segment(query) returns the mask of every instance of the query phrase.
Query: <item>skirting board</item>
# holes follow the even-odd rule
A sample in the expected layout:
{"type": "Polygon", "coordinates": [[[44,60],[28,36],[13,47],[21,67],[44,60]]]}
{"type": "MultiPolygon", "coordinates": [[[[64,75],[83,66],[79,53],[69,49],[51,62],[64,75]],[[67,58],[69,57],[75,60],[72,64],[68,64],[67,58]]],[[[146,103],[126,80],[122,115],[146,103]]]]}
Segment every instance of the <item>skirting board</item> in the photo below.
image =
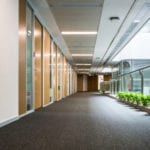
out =
{"type": "Polygon", "coordinates": [[[1,123],[0,124],[0,128],[5,126],[9,124],[18,120],[19,120],[19,116],[15,117],[6,121],[5,121],[1,123]]]}
{"type": "Polygon", "coordinates": [[[26,113],[19,116],[15,117],[11,119],[8,119],[8,120],[1,123],[0,124],[0,128],[5,126],[16,121],[25,116],[29,114],[34,112],[34,110],[33,110],[26,112],[26,113]]]}
{"type": "Polygon", "coordinates": [[[19,118],[21,118],[25,116],[34,112],[34,110],[29,110],[31,111],[28,111],[24,114],[20,115],[19,118]]]}
{"type": "Polygon", "coordinates": [[[52,102],[50,102],[50,103],[43,106],[44,107],[46,107],[54,103],[52,102]]]}

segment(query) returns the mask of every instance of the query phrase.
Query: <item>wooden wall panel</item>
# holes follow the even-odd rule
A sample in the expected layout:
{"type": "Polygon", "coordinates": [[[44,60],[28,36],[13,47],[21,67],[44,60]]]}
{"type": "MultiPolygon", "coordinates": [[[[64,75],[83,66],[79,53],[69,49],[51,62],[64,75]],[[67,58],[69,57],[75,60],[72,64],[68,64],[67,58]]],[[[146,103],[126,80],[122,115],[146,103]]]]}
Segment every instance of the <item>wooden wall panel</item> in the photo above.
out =
{"type": "Polygon", "coordinates": [[[67,64],[66,59],[67,58],[63,57],[63,97],[66,97],[67,95],[67,64]]]}
{"type": "Polygon", "coordinates": [[[70,66],[67,62],[67,96],[70,95],[70,66]]]}
{"type": "Polygon", "coordinates": [[[42,107],[42,27],[40,23],[37,19],[36,17],[35,20],[35,27],[34,32],[35,44],[34,48],[35,46],[35,107],[36,109],[42,107]]]}
{"type": "Polygon", "coordinates": [[[58,47],[57,52],[57,100],[60,100],[61,98],[61,80],[60,82],[61,78],[61,59],[60,61],[61,57],[60,59],[61,55],[60,57],[61,53],[60,55],[60,50],[58,47]]]}
{"type": "Polygon", "coordinates": [[[77,79],[77,90],[78,92],[83,91],[83,75],[78,74],[77,79]]]}
{"type": "Polygon", "coordinates": [[[104,81],[110,81],[111,79],[111,75],[104,75],[104,81]]]}
{"type": "Polygon", "coordinates": [[[64,82],[65,84],[64,79],[64,56],[62,54],[62,98],[66,97],[64,95],[64,82]]]}
{"type": "Polygon", "coordinates": [[[53,43],[53,101],[57,101],[57,47],[55,43],[53,43]]]}
{"type": "Polygon", "coordinates": [[[19,0],[19,113],[20,115],[25,113],[26,111],[26,35],[27,37],[26,32],[26,0],[19,0]]]}
{"type": "Polygon", "coordinates": [[[50,95],[49,91],[50,87],[50,39],[51,41],[49,34],[46,30],[45,28],[43,31],[43,42],[44,40],[43,45],[43,59],[44,67],[43,71],[44,70],[43,74],[44,82],[44,105],[49,104],[50,100],[50,95]]]}
{"type": "Polygon", "coordinates": [[[95,76],[88,76],[88,91],[98,91],[98,76],[97,75],[95,76]]]}

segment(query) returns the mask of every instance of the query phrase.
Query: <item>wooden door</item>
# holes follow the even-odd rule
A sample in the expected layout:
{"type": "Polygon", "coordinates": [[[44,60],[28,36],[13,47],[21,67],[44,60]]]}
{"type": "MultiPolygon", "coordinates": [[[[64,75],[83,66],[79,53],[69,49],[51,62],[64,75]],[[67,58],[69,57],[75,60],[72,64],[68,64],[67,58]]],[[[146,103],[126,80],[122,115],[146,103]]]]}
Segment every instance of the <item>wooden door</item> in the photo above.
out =
{"type": "Polygon", "coordinates": [[[35,50],[35,101],[34,99],[35,103],[35,109],[42,107],[42,26],[38,20],[39,19],[35,18],[35,27],[34,31],[35,45],[34,44],[35,50]]]}
{"type": "Polygon", "coordinates": [[[57,52],[57,100],[60,100],[61,98],[61,80],[60,82],[61,78],[61,59],[60,61],[61,57],[60,50],[58,47],[57,52]]]}
{"type": "Polygon", "coordinates": [[[53,55],[52,53],[53,59],[53,101],[57,101],[57,47],[55,43],[53,43],[53,55]]]}
{"type": "Polygon", "coordinates": [[[44,65],[43,72],[44,85],[43,87],[44,97],[43,95],[44,101],[44,105],[45,105],[49,104],[50,100],[50,95],[49,91],[50,87],[50,44],[51,40],[49,34],[45,28],[43,31],[43,61],[44,65]]]}

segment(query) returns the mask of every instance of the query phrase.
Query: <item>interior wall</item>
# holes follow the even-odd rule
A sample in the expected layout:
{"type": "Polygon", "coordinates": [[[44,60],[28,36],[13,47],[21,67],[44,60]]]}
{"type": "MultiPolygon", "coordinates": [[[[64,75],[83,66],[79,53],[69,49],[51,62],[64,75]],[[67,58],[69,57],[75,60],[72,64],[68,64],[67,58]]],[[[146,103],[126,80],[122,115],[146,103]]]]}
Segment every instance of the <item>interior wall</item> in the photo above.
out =
{"type": "Polygon", "coordinates": [[[89,76],[85,75],[78,74],[77,77],[77,91],[79,92],[83,91],[81,92],[85,91],[88,91],[88,77],[89,76]]]}
{"type": "Polygon", "coordinates": [[[98,75],[94,76],[88,76],[88,91],[98,91],[98,75]]]}
{"type": "MultiPolygon", "coordinates": [[[[14,118],[18,116],[18,93],[19,95],[18,88],[18,61],[19,63],[18,57],[19,53],[18,48],[18,26],[19,18],[18,14],[19,6],[19,1],[17,0],[1,0],[0,3],[0,19],[1,17],[0,24],[0,48],[1,52],[0,67],[0,123],[4,122],[10,119],[14,118]]],[[[21,33],[19,34],[25,34],[23,33],[19,32],[21,33]]]]}

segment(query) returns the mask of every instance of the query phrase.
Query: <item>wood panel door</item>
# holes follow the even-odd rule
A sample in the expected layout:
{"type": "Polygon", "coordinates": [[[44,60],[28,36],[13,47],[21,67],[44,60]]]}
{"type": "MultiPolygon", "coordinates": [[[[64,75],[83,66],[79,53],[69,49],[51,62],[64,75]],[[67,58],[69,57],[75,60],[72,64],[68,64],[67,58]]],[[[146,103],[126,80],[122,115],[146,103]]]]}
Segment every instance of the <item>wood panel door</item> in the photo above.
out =
{"type": "Polygon", "coordinates": [[[50,87],[50,44],[51,40],[49,34],[45,28],[43,31],[43,64],[44,62],[43,68],[44,66],[43,71],[43,75],[44,83],[43,90],[44,96],[43,94],[44,101],[44,105],[45,105],[49,104],[50,100],[50,95],[49,91],[50,87]]]}
{"type": "Polygon", "coordinates": [[[88,76],[88,91],[98,91],[98,76],[97,75],[95,76],[88,76]]]}
{"type": "Polygon", "coordinates": [[[53,43],[53,55],[52,53],[53,59],[53,101],[57,101],[57,47],[55,43],[53,43]]]}
{"type": "Polygon", "coordinates": [[[27,44],[26,39],[26,34],[20,34],[22,33],[26,33],[26,0],[19,0],[19,115],[26,113],[26,42],[27,44]]]}
{"type": "Polygon", "coordinates": [[[61,98],[61,57],[60,50],[58,47],[57,52],[57,100],[60,100],[61,98]]]}
{"type": "Polygon", "coordinates": [[[35,105],[35,109],[42,107],[42,26],[38,20],[39,19],[35,18],[35,23],[34,36],[35,40],[34,38],[35,42],[34,44],[35,50],[35,101],[34,99],[35,105]]]}
{"type": "Polygon", "coordinates": [[[67,58],[63,57],[63,97],[66,97],[67,95],[67,64],[66,59],[67,58]]]}

